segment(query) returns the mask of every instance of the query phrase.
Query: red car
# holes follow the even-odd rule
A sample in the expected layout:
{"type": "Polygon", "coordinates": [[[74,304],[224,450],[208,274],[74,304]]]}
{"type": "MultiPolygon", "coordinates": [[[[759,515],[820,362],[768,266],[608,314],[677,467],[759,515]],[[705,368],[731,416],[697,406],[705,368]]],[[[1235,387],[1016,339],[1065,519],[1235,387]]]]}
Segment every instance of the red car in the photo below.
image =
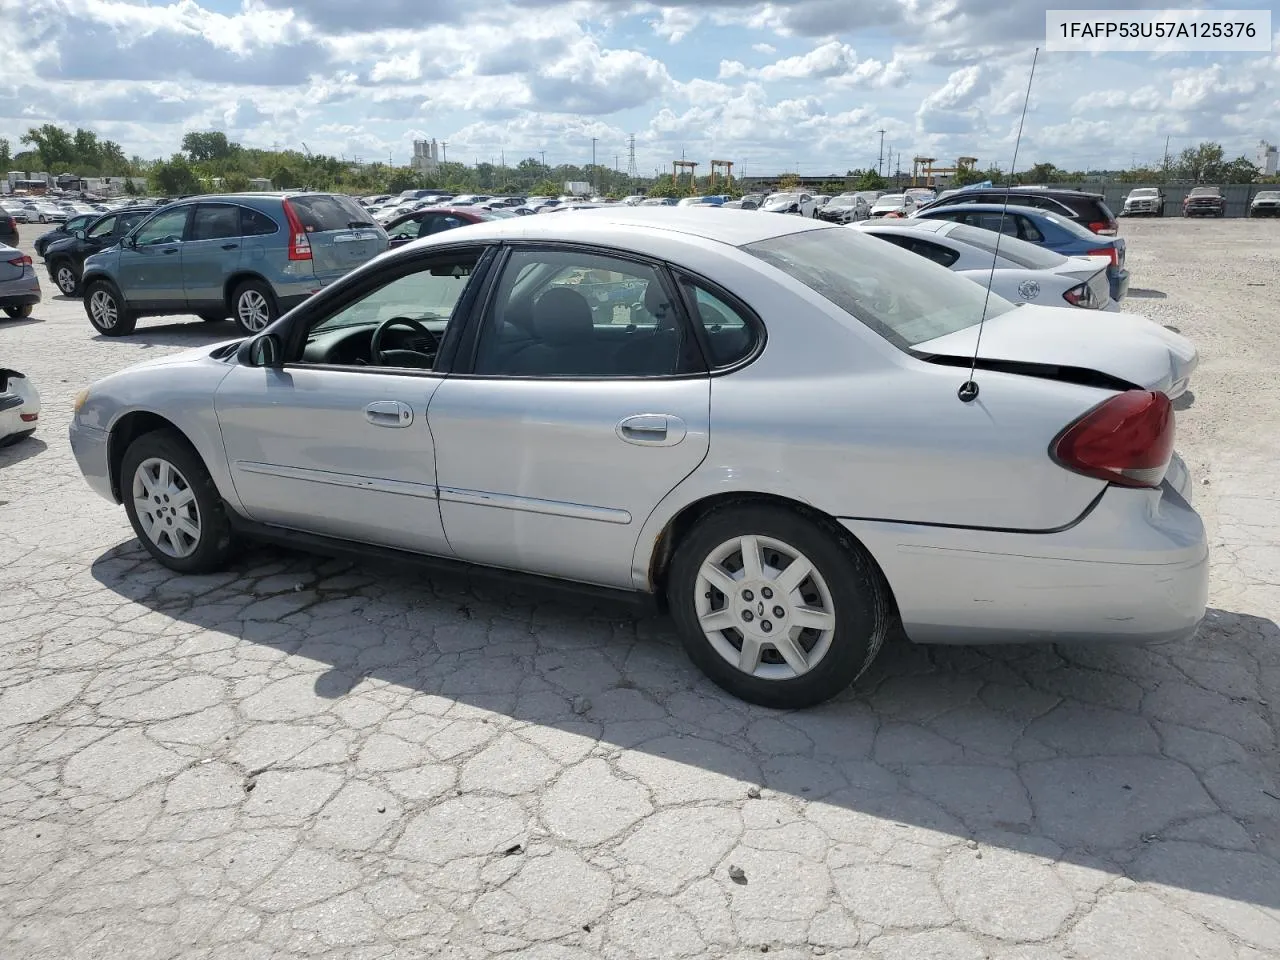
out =
{"type": "Polygon", "coordinates": [[[388,223],[385,227],[389,240],[389,248],[396,248],[421,237],[474,223],[505,218],[513,214],[468,207],[428,207],[401,216],[388,223]]]}

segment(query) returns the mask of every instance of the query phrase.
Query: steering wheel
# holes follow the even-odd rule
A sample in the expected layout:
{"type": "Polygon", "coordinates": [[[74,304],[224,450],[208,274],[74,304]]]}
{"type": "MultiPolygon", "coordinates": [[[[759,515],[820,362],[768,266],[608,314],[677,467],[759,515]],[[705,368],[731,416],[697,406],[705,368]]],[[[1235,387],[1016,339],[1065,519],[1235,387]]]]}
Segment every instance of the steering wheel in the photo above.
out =
{"type": "Polygon", "coordinates": [[[419,321],[409,317],[395,316],[381,322],[373,333],[371,343],[371,365],[399,366],[431,369],[435,359],[434,349],[430,354],[408,349],[394,349],[383,351],[381,345],[385,332],[389,329],[397,326],[407,328],[429,340],[437,350],[439,343],[435,335],[419,321]]]}

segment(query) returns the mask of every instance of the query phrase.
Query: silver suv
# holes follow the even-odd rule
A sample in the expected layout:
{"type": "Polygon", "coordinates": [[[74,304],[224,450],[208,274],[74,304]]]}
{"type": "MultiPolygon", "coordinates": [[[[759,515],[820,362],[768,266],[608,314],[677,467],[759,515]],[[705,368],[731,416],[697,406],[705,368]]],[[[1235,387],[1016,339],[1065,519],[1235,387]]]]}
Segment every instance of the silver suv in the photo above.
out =
{"type": "Polygon", "coordinates": [[[106,336],[128,336],[142,316],[194,314],[211,323],[231,316],[246,334],[256,333],[314,293],[388,248],[388,235],[356,202],[345,195],[322,193],[255,193],[187,198],[160,208],[117,244],[86,259],[81,283],[86,313],[95,330],[106,336]]]}

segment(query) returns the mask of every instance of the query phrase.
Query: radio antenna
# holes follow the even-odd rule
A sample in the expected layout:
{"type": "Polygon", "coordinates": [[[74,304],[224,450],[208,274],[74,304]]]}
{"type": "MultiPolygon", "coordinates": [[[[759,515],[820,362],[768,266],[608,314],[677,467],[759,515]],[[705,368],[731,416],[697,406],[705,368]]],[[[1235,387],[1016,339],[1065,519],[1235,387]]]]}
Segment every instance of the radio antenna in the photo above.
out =
{"type": "Polygon", "coordinates": [[[1010,183],[1006,190],[995,240],[992,263],[978,329],[974,352],[968,377],[966,381],[960,385],[957,395],[962,402],[969,403],[979,396],[979,386],[974,378],[980,350],[981,341],[999,255],[1000,242],[1004,234],[1003,230],[1009,204],[1009,192],[1012,188],[1012,178],[1016,169],[1016,163],[1032,85],[1039,49],[1037,45],[1033,58],[1017,134],[1009,173],[1010,183]]]}

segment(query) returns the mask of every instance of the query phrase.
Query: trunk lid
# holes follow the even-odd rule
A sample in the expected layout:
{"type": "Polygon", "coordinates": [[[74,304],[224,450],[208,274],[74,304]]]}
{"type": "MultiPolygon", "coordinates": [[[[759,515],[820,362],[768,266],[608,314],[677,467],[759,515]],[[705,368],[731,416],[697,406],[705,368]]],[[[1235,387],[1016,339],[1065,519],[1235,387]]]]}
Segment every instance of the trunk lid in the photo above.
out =
{"type": "MultiPolygon", "coordinates": [[[[1185,392],[1198,362],[1198,353],[1191,341],[1145,318],[1127,314],[1102,311],[1071,310],[1027,305],[988,320],[983,327],[978,360],[997,363],[1019,372],[1018,365],[1026,365],[1028,375],[1053,376],[1054,367],[1085,370],[1149,390],[1163,391],[1173,400],[1185,392]]],[[[935,362],[967,362],[972,359],[980,328],[976,325],[914,346],[912,353],[935,362]]]]}
{"type": "Polygon", "coordinates": [[[327,194],[302,194],[290,196],[287,201],[305,232],[311,248],[313,270],[318,281],[328,282],[344,275],[387,249],[388,239],[384,229],[376,224],[371,215],[346,196],[327,194]]]}
{"type": "Polygon", "coordinates": [[[16,264],[10,261],[16,260],[21,261],[24,255],[20,250],[0,244],[0,282],[4,282],[16,280],[22,277],[26,268],[25,264],[20,262],[16,264]]]}

